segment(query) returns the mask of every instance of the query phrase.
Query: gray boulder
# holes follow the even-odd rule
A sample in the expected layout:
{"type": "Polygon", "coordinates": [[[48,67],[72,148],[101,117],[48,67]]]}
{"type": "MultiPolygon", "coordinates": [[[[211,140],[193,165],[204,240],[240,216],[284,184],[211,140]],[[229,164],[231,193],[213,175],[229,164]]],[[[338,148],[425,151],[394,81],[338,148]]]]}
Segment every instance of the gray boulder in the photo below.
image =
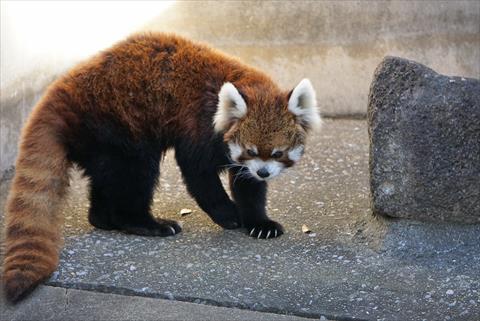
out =
{"type": "Polygon", "coordinates": [[[386,57],[376,69],[370,90],[368,108],[368,114],[370,145],[370,178],[373,212],[380,215],[421,220],[472,223],[480,223],[480,81],[476,79],[444,76],[418,63],[395,57],[386,57]]]}

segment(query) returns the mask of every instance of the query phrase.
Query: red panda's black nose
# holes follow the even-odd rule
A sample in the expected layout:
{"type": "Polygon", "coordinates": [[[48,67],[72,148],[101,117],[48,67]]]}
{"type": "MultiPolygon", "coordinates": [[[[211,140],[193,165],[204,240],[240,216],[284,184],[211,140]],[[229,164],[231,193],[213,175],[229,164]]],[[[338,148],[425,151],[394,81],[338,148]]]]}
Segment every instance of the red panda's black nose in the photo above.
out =
{"type": "Polygon", "coordinates": [[[264,167],[263,167],[257,171],[257,175],[262,178],[265,178],[269,176],[270,174],[266,168],[264,167]]]}

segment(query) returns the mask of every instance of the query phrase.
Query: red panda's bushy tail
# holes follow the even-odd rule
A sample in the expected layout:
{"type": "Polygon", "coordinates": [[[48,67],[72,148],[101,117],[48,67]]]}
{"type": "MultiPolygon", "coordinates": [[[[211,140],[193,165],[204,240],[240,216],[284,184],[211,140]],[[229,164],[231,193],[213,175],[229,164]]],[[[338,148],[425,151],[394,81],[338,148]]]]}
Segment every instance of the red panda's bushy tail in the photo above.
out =
{"type": "Polygon", "coordinates": [[[51,106],[46,106],[45,102],[35,108],[22,134],[19,153],[16,165],[16,169],[5,211],[3,281],[6,297],[10,302],[15,302],[21,299],[52,273],[58,265],[62,221],[59,214],[60,206],[68,185],[68,172],[69,162],[67,161],[65,148],[61,141],[60,129],[62,122],[59,115],[53,112],[51,106]]]}

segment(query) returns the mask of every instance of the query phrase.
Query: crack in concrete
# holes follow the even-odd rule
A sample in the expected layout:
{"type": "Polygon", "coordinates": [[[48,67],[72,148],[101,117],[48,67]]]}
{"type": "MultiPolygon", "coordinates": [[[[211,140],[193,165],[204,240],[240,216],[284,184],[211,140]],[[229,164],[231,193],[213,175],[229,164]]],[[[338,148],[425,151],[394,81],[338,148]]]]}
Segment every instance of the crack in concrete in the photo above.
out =
{"type": "MultiPolygon", "coordinates": [[[[293,316],[315,319],[319,319],[322,317],[332,321],[367,321],[369,320],[348,316],[343,316],[320,313],[310,313],[298,311],[290,311],[273,307],[252,307],[245,304],[221,301],[190,296],[177,296],[173,295],[173,300],[172,299],[172,295],[168,295],[152,292],[141,292],[126,288],[94,284],[84,283],[70,283],[50,281],[45,283],[47,286],[65,288],[65,293],[67,293],[68,289],[74,289],[101,293],[142,297],[157,299],[167,299],[165,300],[193,303],[226,308],[234,308],[251,311],[293,316]]],[[[68,298],[67,296],[66,307],[68,304],[68,298]]]]}

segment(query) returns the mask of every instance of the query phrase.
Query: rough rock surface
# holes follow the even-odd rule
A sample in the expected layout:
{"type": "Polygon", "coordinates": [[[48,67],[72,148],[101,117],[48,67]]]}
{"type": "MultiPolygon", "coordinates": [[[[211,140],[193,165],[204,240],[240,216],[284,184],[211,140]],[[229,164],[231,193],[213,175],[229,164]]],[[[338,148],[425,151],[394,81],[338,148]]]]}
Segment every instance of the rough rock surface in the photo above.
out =
{"type": "Polygon", "coordinates": [[[387,57],[377,68],[370,91],[368,110],[370,144],[370,167],[373,213],[394,217],[422,220],[473,223],[480,223],[480,81],[476,79],[444,76],[420,64],[408,60],[395,57],[387,57]]]}

